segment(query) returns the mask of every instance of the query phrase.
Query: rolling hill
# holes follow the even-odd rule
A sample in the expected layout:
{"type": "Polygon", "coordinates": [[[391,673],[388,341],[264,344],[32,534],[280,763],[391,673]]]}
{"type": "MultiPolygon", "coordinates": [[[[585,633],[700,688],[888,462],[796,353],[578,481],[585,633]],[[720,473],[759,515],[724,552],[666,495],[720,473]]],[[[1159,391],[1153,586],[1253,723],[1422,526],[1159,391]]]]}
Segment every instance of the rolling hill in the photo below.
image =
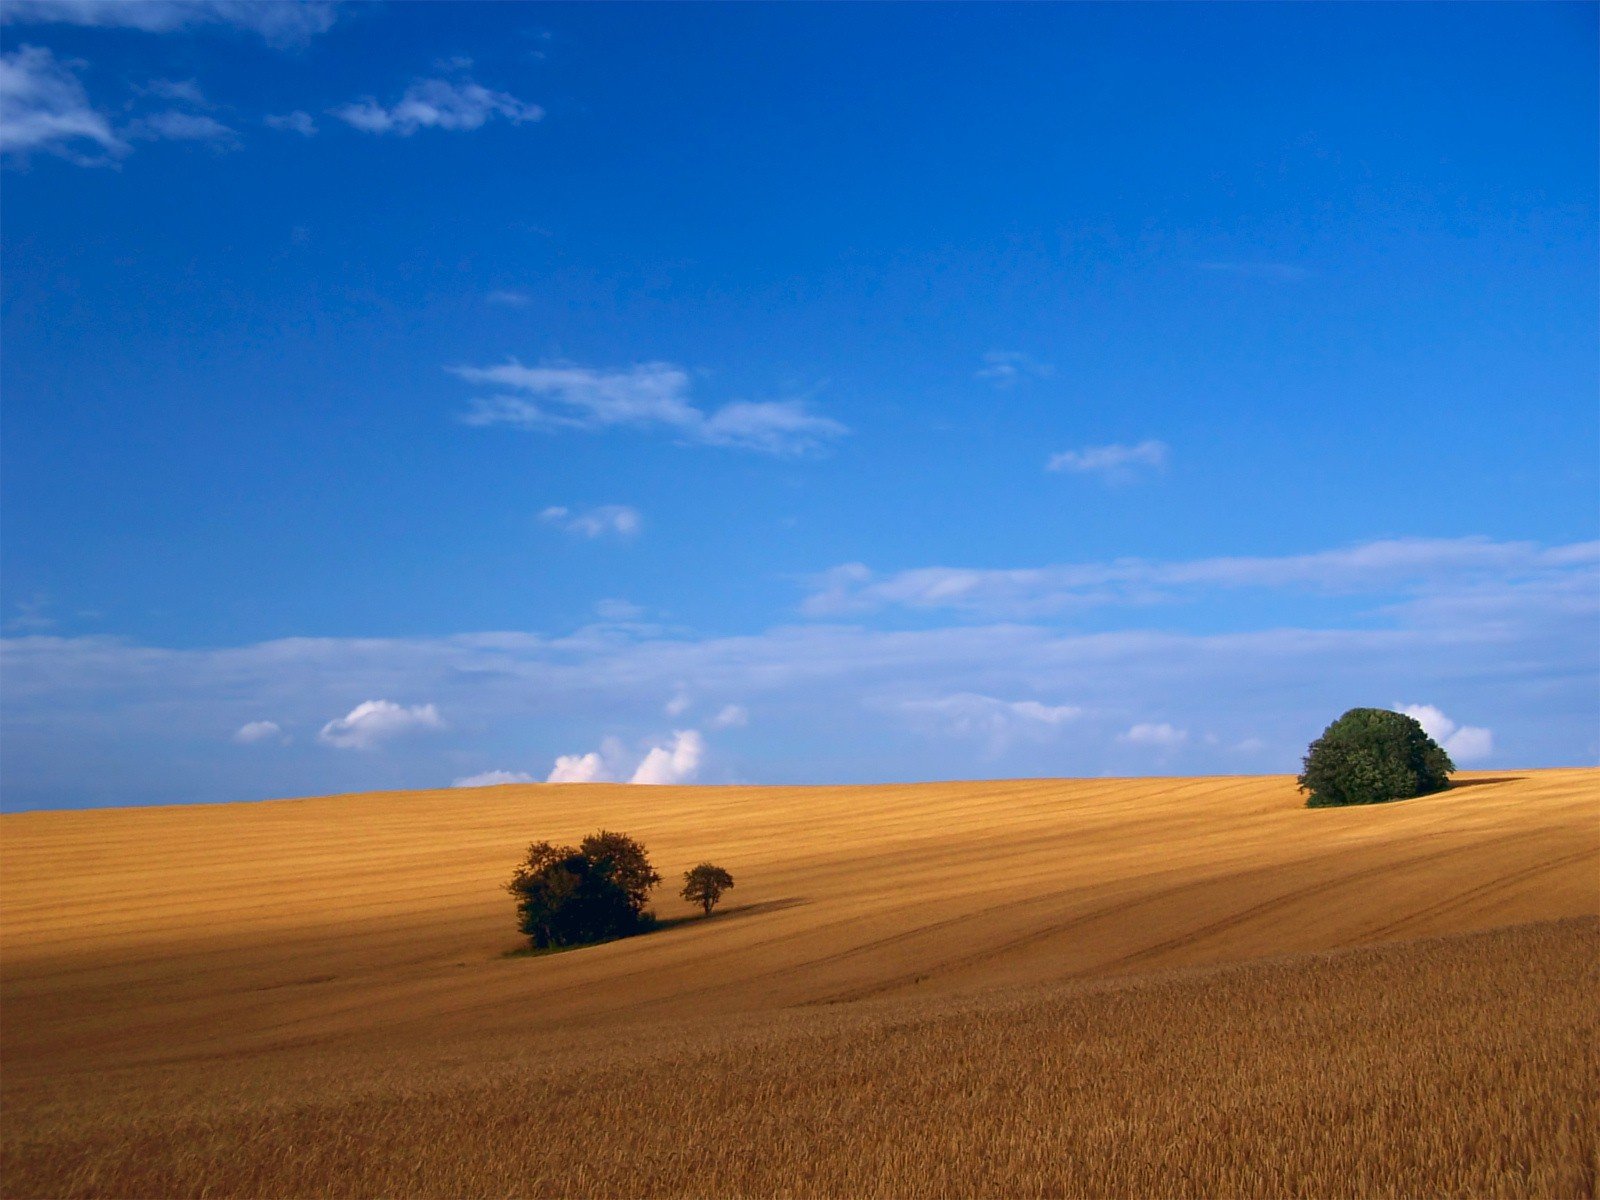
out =
{"type": "Polygon", "coordinates": [[[827,788],[544,785],[357,795],[230,805],[12,814],[0,818],[5,1194],[400,1194],[634,1192],[1189,1194],[1207,1190],[1324,1194],[1333,1189],[1541,1193],[1543,1187],[1594,1188],[1592,1081],[1584,1082],[1600,893],[1600,771],[1464,773],[1448,793],[1373,808],[1306,810],[1289,777],[1000,781],[827,788]],[[668,881],[706,857],[730,868],[738,884],[710,920],[660,889],[661,929],[643,937],[539,958],[507,954],[520,946],[504,881],[529,840],[574,840],[602,827],[639,837],[668,881]],[[1432,1072],[1436,1092],[1476,1081],[1465,1123],[1434,1122],[1440,1142],[1396,1132],[1350,1140],[1432,1072]],[[1333,1104],[1329,1133],[1303,1112],[1292,1136],[1273,1123],[1313,1102],[1333,1104]]]}

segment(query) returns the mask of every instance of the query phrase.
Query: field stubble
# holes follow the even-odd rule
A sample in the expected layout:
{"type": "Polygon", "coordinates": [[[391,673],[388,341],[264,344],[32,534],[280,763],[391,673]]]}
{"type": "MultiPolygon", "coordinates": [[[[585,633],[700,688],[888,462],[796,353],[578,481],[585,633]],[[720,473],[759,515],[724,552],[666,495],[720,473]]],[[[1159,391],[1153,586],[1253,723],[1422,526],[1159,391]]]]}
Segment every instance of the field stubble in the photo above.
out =
{"type": "Polygon", "coordinates": [[[417,794],[133,814],[32,814],[4,819],[3,1189],[7,1196],[66,1195],[1595,1195],[1597,773],[1536,771],[1381,810],[1307,813],[1284,779],[1017,782],[874,789],[495,789],[493,795],[417,794]],[[543,958],[506,959],[509,901],[492,893],[527,838],[576,835],[603,824],[641,835],[668,872],[709,853],[728,861],[745,896],[734,912],[626,942],[543,958]]]}

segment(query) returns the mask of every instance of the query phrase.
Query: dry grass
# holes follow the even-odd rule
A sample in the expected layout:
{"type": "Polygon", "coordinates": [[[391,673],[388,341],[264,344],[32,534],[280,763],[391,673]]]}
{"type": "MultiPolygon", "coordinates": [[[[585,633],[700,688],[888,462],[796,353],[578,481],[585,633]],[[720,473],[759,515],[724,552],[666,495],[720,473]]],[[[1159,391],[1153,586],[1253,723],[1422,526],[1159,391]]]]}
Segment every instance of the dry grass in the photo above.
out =
{"type": "Polygon", "coordinates": [[[949,1194],[1130,1195],[1594,1195],[1595,921],[1600,902],[1600,773],[1541,770],[1380,809],[1306,811],[1284,778],[1025,782],[840,789],[508,788],[197,808],[2,817],[4,1190],[7,1195],[949,1194]],[[526,840],[573,839],[602,824],[641,836],[667,873],[713,856],[740,879],[729,913],[620,943],[544,958],[502,958],[516,940],[500,883],[526,840]],[[1318,952],[1427,935],[1450,935],[1328,955],[1318,952]]]}

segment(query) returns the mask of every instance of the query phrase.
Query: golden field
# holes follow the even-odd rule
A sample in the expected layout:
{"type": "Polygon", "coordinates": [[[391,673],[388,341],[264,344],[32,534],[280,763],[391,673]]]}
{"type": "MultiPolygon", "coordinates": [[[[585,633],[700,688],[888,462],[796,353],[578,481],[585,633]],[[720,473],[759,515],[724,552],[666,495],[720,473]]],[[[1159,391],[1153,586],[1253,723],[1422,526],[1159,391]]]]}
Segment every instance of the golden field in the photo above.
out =
{"type": "Polygon", "coordinates": [[[0,1184],[6,1195],[1591,1195],[1595,1194],[1597,921],[1600,904],[1600,771],[1463,774],[1449,793],[1373,808],[1306,810],[1289,777],[1025,781],[816,788],[526,786],[153,809],[0,816],[0,1184]],[[639,938],[542,957],[507,957],[519,944],[504,881],[529,840],[574,840],[604,826],[640,837],[667,879],[709,857],[739,881],[715,916],[703,920],[661,888],[662,929],[639,938]]]}

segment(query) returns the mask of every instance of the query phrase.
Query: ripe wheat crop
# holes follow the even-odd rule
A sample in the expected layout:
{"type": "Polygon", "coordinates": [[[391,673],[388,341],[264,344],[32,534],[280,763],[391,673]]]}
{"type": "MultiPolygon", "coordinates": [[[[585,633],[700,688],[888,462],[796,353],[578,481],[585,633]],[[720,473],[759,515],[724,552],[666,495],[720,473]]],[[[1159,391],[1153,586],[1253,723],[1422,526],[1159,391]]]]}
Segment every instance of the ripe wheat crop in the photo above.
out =
{"type": "Polygon", "coordinates": [[[521,787],[151,810],[24,814],[0,818],[1,1185],[6,1196],[87,1195],[1595,1195],[1598,772],[1541,771],[1473,778],[1443,795],[1371,809],[1307,811],[1285,778],[999,782],[828,789],[521,787]],[[601,825],[640,836],[668,877],[712,854],[740,880],[727,909],[638,938],[546,957],[519,958],[502,881],[528,839],[573,839],[601,825]]]}

